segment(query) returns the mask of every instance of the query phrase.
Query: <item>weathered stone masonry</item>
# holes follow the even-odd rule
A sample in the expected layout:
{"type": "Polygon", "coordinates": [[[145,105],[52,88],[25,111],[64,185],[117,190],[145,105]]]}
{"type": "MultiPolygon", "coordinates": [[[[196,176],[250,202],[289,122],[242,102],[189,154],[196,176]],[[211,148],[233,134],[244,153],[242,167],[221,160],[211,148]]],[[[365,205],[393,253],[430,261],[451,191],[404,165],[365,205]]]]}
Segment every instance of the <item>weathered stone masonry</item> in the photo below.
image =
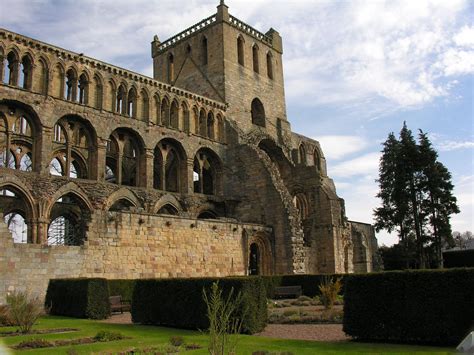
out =
{"type": "Polygon", "coordinates": [[[43,296],[49,278],[75,276],[118,278],[217,276],[256,274],[358,272],[371,271],[376,243],[372,226],[346,220],[343,200],[337,196],[334,184],[327,175],[325,158],[318,142],[292,132],[286,114],[282,62],[283,45],[280,35],[273,29],[263,34],[229,14],[227,6],[221,2],[215,14],[164,42],[156,36],[151,44],[154,67],[154,79],[5,30],[0,28],[0,204],[5,222],[0,228],[0,304],[9,291],[26,289],[43,296]]]}

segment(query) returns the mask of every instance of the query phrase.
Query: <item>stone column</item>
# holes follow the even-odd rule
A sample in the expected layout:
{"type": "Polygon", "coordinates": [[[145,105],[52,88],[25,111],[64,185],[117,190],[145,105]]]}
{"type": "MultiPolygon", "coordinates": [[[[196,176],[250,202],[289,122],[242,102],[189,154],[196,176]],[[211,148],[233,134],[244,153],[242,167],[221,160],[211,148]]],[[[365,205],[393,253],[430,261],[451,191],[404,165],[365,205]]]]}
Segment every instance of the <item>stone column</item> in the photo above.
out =
{"type": "Polygon", "coordinates": [[[187,170],[186,168],[187,174],[186,178],[187,180],[187,191],[182,191],[185,193],[192,194],[194,191],[193,171],[194,165],[194,158],[188,158],[186,164],[187,162],[187,170]]]}
{"type": "Polygon", "coordinates": [[[147,188],[153,188],[154,182],[154,150],[152,149],[146,149],[145,154],[143,166],[144,170],[141,174],[144,178],[143,184],[140,185],[143,186],[147,188]]]}

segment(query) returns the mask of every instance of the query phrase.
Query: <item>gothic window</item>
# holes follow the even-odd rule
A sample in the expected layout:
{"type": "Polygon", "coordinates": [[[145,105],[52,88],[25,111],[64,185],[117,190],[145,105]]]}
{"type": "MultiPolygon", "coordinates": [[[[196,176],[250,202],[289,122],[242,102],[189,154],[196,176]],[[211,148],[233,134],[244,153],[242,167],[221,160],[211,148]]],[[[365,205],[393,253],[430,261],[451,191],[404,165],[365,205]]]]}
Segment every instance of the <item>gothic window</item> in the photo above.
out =
{"type": "Polygon", "coordinates": [[[147,122],[149,119],[149,98],[147,92],[144,90],[142,90],[141,93],[141,120],[147,122]]]}
{"type": "Polygon", "coordinates": [[[129,210],[133,207],[137,207],[132,202],[125,198],[121,198],[113,203],[111,207],[109,209],[110,212],[117,212],[129,210]]]}
{"type": "Polygon", "coordinates": [[[185,181],[187,168],[186,163],[186,156],[183,148],[178,141],[171,139],[164,139],[155,147],[154,158],[154,188],[161,189],[172,192],[177,192],[181,191],[182,185],[185,181]]]}
{"type": "Polygon", "coordinates": [[[257,45],[255,44],[252,48],[253,64],[253,68],[254,72],[259,73],[259,49],[257,45]]]}
{"type": "Polygon", "coordinates": [[[50,213],[50,223],[48,228],[47,245],[57,245],[78,246],[83,245],[86,238],[86,228],[87,222],[90,218],[90,212],[85,202],[75,194],[69,193],[59,198],[53,206],[50,213]]]}
{"type": "Polygon", "coordinates": [[[94,97],[94,107],[98,109],[102,109],[103,91],[103,87],[101,79],[97,76],[95,76],[94,79],[95,94],[94,97]]]}
{"type": "Polygon", "coordinates": [[[202,58],[202,63],[203,65],[207,65],[208,63],[208,41],[206,37],[203,37],[201,42],[202,58]]]}
{"type": "Polygon", "coordinates": [[[81,104],[87,104],[88,102],[88,80],[85,74],[83,72],[79,78],[78,82],[77,93],[77,101],[81,104]]]}
{"type": "Polygon", "coordinates": [[[217,214],[213,211],[209,210],[205,210],[205,211],[200,212],[197,217],[199,219],[217,219],[217,214]]]}
{"type": "Polygon", "coordinates": [[[206,136],[207,132],[207,123],[206,114],[203,108],[200,110],[199,119],[199,134],[204,137],[206,136]]]}
{"type": "Polygon", "coordinates": [[[200,114],[198,109],[195,105],[193,108],[193,118],[194,132],[195,134],[199,134],[200,132],[200,114]]]}
{"type": "Polygon", "coordinates": [[[179,129],[179,108],[178,104],[176,100],[173,100],[173,101],[170,108],[170,120],[169,125],[170,127],[175,129],[179,129]]]}
{"type": "Polygon", "coordinates": [[[38,84],[37,83],[38,91],[39,93],[44,95],[47,94],[49,81],[48,67],[46,63],[43,59],[40,59],[39,61],[38,84]]]}
{"type": "Polygon", "coordinates": [[[32,217],[31,214],[32,208],[23,193],[15,188],[5,185],[0,188],[0,208],[5,222],[11,234],[14,243],[32,243],[30,232],[30,229],[27,222],[32,217]]]}
{"type": "Polygon", "coordinates": [[[137,100],[137,93],[135,89],[136,88],[131,88],[128,93],[127,98],[127,114],[129,117],[136,118],[137,100]]]}
{"type": "Polygon", "coordinates": [[[154,113],[155,117],[154,117],[156,125],[157,124],[161,124],[161,102],[160,98],[156,93],[154,96],[154,106],[155,111],[154,113]]]}
{"type": "Polygon", "coordinates": [[[174,79],[174,58],[173,54],[170,53],[168,56],[168,83],[173,83],[174,79]]]}
{"type": "Polygon", "coordinates": [[[169,100],[165,97],[164,97],[161,104],[161,124],[167,127],[169,127],[170,123],[170,105],[169,100]]]}
{"type": "Polygon", "coordinates": [[[69,69],[66,73],[64,89],[64,99],[68,100],[69,101],[75,101],[77,97],[77,77],[73,69],[69,69]]]}
{"type": "Polygon", "coordinates": [[[211,139],[215,139],[215,131],[214,122],[215,124],[214,116],[212,112],[209,112],[207,118],[207,137],[211,139]]]}
{"type": "Polygon", "coordinates": [[[123,85],[120,85],[118,91],[117,90],[116,101],[115,112],[119,113],[120,114],[124,114],[126,111],[126,104],[125,106],[126,98],[126,91],[123,85]]]}
{"type": "Polygon", "coordinates": [[[179,213],[177,209],[172,205],[168,203],[160,208],[157,213],[157,214],[172,215],[178,215],[179,213]]]}
{"type": "Polygon", "coordinates": [[[208,149],[202,148],[195,155],[193,167],[193,173],[194,193],[201,193],[209,195],[217,194],[220,188],[221,164],[219,159],[215,153],[208,149]]]}
{"type": "Polygon", "coordinates": [[[272,56],[270,52],[268,52],[266,57],[267,65],[267,74],[268,78],[273,80],[273,61],[272,56]]]}
{"type": "Polygon", "coordinates": [[[315,149],[313,153],[313,164],[320,172],[321,170],[321,159],[319,153],[317,149],[315,149]]]}
{"type": "Polygon", "coordinates": [[[301,143],[298,150],[298,163],[302,165],[306,165],[307,162],[306,157],[306,151],[303,144],[301,143]]]}
{"type": "Polygon", "coordinates": [[[265,127],[265,112],[264,107],[261,101],[257,98],[256,98],[252,101],[251,106],[251,111],[252,123],[259,126],[264,127],[265,127]]]}
{"type": "Polygon", "coordinates": [[[53,84],[52,88],[54,95],[55,95],[60,98],[65,98],[64,96],[65,88],[64,90],[65,82],[65,76],[63,68],[60,64],[58,64],[54,67],[53,78],[53,84]]]}
{"type": "Polygon", "coordinates": [[[225,141],[224,122],[224,121],[221,115],[219,113],[217,116],[217,140],[222,143],[226,142],[225,141]]]}
{"type": "Polygon", "coordinates": [[[183,119],[183,129],[184,131],[189,133],[190,131],[190,115],[189,110],[186,104],[183,102],[181,106],[182,115],[183,119]]]}
{"type": "Polygon", "coordinates": [[[238,63],[243,66],[244,66],[244,40],[241,35],[237,39],[237,45],[238,63]]]}
{"type": "Polygon", "coordinates": [[[303,221],[307,219],[309,215],[309,205],[305,194],[303,193],[299,193],[294,196],[293,201],[294,204],[296,208],[297,208],[300,215],[301,221],[303,221]]]}
{"type": "Polygon", "coordinates": [[[18,68],[18,62],[19,62],[18,58],[15,53],[12,51],[7,54],[5,65],[4,64],[5,69],[4,76],[3,76],[5,85],[6,84],[13,85],[18,85],[18,75],[19,77],[18,68]]]}
{"type": "Polygon", "coordinates": [[[32,61],[28,55],[25,55],[22,60],[21,62],[20,79],[20,84],[22,88],[29,90],[31,90],[32,86],[33,68],[33,66],[32,61]]]}

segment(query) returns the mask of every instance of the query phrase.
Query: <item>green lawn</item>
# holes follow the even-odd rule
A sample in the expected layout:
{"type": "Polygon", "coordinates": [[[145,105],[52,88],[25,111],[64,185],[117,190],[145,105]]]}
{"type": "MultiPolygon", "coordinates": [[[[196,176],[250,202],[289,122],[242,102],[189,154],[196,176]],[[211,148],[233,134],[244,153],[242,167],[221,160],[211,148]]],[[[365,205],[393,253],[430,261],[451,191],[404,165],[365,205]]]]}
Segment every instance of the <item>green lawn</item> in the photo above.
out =
{"type": "MultiPolygon", "coordinates": [[[[11,351],[11,353],[64,354],[73,349],[77,354],[106,353],[114,353],[133,348],[140,348],[164,346],[168,343],[171,336],[182,336],[186,343],[196,343],[202,345],[202,349],[185,352],[191,354],[207,354],[206,346],[208,337],[198,332],[169,328],[149,326],[106,324],[95,321],[69,318],[48,316],[40,319],[34,329],[57,328],[77,328],[81,331],[59,334],[30,335],[0,338],[0,343],[4,348],[0,348],[0,354],[4,354],[8,347],[17,344],[25,339],[40,338],[48,340],[71,339],[94,336],[99,330],[117,331],[132,339],[109,342],[22,351],[11,351]]],[[[294,355],[307,354],[387,354],[454,354],[454,349],[446,348],[382,344],[357,343],[353,342],[316,342],[276,339],[241,335],[238,344],[238,354],[251,354],[256,350],[279,351],[291,351],[294,355]]],[[[13,329],[11,328],[0,328],[0,332],[13,329]]]]}

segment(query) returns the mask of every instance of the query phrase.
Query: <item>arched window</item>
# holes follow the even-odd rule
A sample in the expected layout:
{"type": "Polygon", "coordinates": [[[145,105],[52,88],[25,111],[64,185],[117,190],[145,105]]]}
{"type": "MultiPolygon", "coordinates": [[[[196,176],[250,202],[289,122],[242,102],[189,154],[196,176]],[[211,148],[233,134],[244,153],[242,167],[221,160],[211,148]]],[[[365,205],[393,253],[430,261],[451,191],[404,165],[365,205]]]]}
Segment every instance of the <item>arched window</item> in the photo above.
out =
{"type": "Polygon", "coordinates": [[[207,125],[206,114],[203,108],[200,110],[199,119],[199,133],[200,135],[205,137],[207,133],[207,125]]]}
{"type": "Polygon", "coordinates": [[[217,219],[217,215],[214,211],[206,210],[201,212],[200,212],[197,217],[199,219],[217,219]]]}
{"type": "Polygon", "coordinates": [[[269,52],[268,52],[266,57],[267,65],[267,74],[268,78],[272,79],[273,81],[273,63],[272,54],[269,52]]]}
{"type": "Polygon", "coordinates": [[[20,84],[22,88],[29,90],[31,90],[32,86],[33,70],[33,65],[31,60],[29,56],[25,55],[22,59],[21,63],[20,78],[20,84]]]}
{"type": "Polygon", "coordinates": [[[178,215],[179,213],[179,211],[172,205],[168,203],[160,208],[157,212],[157,214],[172,215],[178,215]]]}
{"type": "Polygon", "coordinates": [[[97,76],[95,76],[94,79],[94,87],[95,91],[94,100],[94,107],[98,109],[102,109],[103,91],[103,87],[101,79],[97,76]]]}
{"type": "Polygon", "coordinates": [[[65,84],[65,74],[63,68],[60,64],[57,64],[54,68],[53,76],[53,80],[52,91],[57,97],[61,98],[65,98],[65,88],[64,90],[65,84]]]}
{"type": "Polygon", "coordinates": [[[127,98],[127,114],[129,117],[136,118],[137,98],[137,93],[135,89],[136,88],[131,88],[128,93],[127,98]]]}
{"type": "Polygon", "coordinates": [[[306,165],[307,160],[306,157],[306,151],[303,144],[301,143],[298,150],[298,163],[302,165],[306,165]]]}
{"type": "Polygon", "coordinates": [[[303,221],[307,219],[309,214],[309,205],[305,194],[303,193],[299,193],[294,196],[293,201],[294,204],[296,208],[297,208],[300,215],[301,221],[303,221]]]}
{"type": "Polygon", "coordinates": [[[172,192],[180,192],[184,187],[187,171],[186,160],[186,155],[182,146],[178,141],[171,139],[164,139],[155,147],[154,164],[154,188],[161,189],[172,192]]]}
{"type": "Polygon", "coordinates": [[[48,69],[48,65],[46,63],[43,59],[41,59],[37,62],[39,63],[38,80],[37,87],[37,91],[41,94],[46,95],[48,91],[49,77],[48,69]]]}
{"type": "Polygon", "coordinates": [[[252,123],[259,126],[264,127],[265,127],[266,122],[265,113],[264,107],[261,101],[257,98],[254,98],[251,104],[251,111],[252,123]]]}
{"type": "Polygon", "coordinates": [[[154,117],[153,117],[155,125],[156,124],[161,124],[161,101],[159,96],[157,95],[159,94],[155,94],[153,99],[154,109],[154,117]]]}
{"type": "Polygon", "coordinates": [[[252,48],[253,64],[253,68],[254,72],[259,73],[259,49],[257,45],[255,44],[252,48]]]}
{"type": "Polygon", "coordinates": [[[121,198],[113,203],[111,207],[110,207],[108,211],[113,212],[117,212],[130,210],[130,208],[135,207],[137,207],[129,200],[125,198],[121,198]]]}
{"type": "Polygon", "coordinates": [[[193,124],[194,128],[193,132],[196,134],[199,134],[200,132],[200,121],[199,123],[200,114],[198,109],[195,105],[193,108],[193,124]]]}
{"type": "Polygon", "coordinates": [[[221,115],[219,113],[217,116],[217,140],[222,143],[226,142],[225,141],[224,125],[224,121],[221,115]]]}
{"type": "Polygon", "coordinates": [[[215,139],[215,127],[214,122],[215,124],[214,116],[212,112],[209,112],[207,118],[207,137],[211,139],[215,139]]]}
{"type": "MultiPolygon", "coordinates": [[[[111,111],[120,113],[120,111],[117,111],[117,93],[116,86],[114,82],[110,80],[107,85],[106,98],[105,106],[111,111]]],[[[120,110],[121,108],[121,103],[120,105],[120,110]]]]}
{"type": "Polygon", "coordinates": [[[172,128],[177,129],[179,129],[179,108],[178,104],[176,100],[173,100],[173,101],[170,108],[170,122],[169,126],[172,128]]]}
{"type": "Polygon", "coordinates": [[[194,192],[206,194],[210,195],[217,194],[220,189],[221,164],[219,159],[215,153],[208,149],[203,148],[198,151],[194,159],[193,172],[194,192]]]}
{"type": "Polygon", "coordinates": [[[30,227],[27,222],[28,220],[32,218],[32,207],[23,193],[15,188],[7,185],[0,188],[0,209],[5,222],[13,238],[13,243],[32,243],[30,232],[30,227]]]}
{"type": "Polygon", "coordinates": [[[201,43],[201,49],[202,63],[203,65],[207,65],[208,63],[208,41],[206,37],[203,37],[201,43]]]}
{"type": "Polygon", "coordinates": [[[80,104],[87,104],[88,102],[88,80],[85,74],[81,74],[78,81],[78,85],[77,89],[78,93],[77,100],[80,104]]]}
{"type": "Polygon", "coordinates": [[[149,98],[147,92],[144,90],[142,90],[141,93],[141,120],[147,122],[149,119],[149,98]]]}
{"type": "Polygon", "coordinates": [[[135,132],[129,129],[121,128],[117,128],[111,135],[107,146],[105,174],[106,174],[106,181],[129,186],[141,186],[143,182],[141,171],[145,169],[143,158],[144,154],[143,142],[140,136],[135,132]]]}
{"type": "Polygon", "coordinates": [[[3,75],[5,84],[14,85],[18,85],[18,79],[19,73],[18,62],[19,62],[18,58],[15,53],[12,51],[10,52],[9,52],[6,58],[6,62],[4,76],[3,75]]]}
{"type": "Polygon", "coordinates": [[[37,145],[38,133],[34,129],[33,122],[29,114],[21,108],[13,106],[0,104],[0,166],[25,171],[32,171],[36,143],[37,145]],[[1,112],[10,112],[8,119],[2,116],[1,112]]]}
{"type": "Polygon", "coordinates": [[[48,245],[57,245],[78,246],[83,245],[86,238],[87,223],[90,219],[90,212],[82,199],[71,193],[60,197],[53,206],[50,213],[50,222],[48,230],[48,236],[47,241],[48,245]]]}
{"type": "Polygon", "coordinates": [[[321,159],[320,155],[318,151],[318,149],[314,149],[313,156],[313,164],[321,173],[321,159]]]}
{"type": "Polygon", "coordinates": [[[167,127],[169,127],[170,123],[170,104],[168,98],[164,97],[161,104],[161,124],[167,127]]]}
{"type": "Polygon", "coordinates": [[[238,63],[243,66],[245,65],[244,58],[244,39],[240,35],[237,39],[237,47],[238,63]]]}
{"type": "Polygon", "coordinates": [[[54,154],[50,163],[50,175],[65,176],[72,178],[79,178],[86,179],[97,175],[96,173],[92,174],[93,166],[93,161],[96,154],[95,144],[96,140],[95,136],[95,132],[90,124],[78,116],[70,115],[62,118],[54,125],[53,148],[54,154]]]}
{"type": "Polygon", "coordinates": [[[77,77],[73,69],[69,69],[66,73],[65,82],[64,89],[65,87],[64,95],[64,99],[68,100],[69,101],[75,101],[77,97],[77,77]]]}
{"type": "Polygon", "coordinates": [[[120,85],[116,96],[116,103],[115,112],[122,114],[124,114],[126,111],[126,104],[125,106],[126,98],[126,92],[124,87],[122,86],[124,85],[120,85]]]}
{"type": "Polygon", "coordinates": [[[174,79],[174,58],[173,54],[170,53],[168,56],[168,81],[169,83],[173,83],[174,79]]]}
{"type": "Polygon", "coordinates": [[[190,131],[190,123],[189,110],[186,104],[183,102],[181,106],[183,126],[182,127],[185,132],[189,133],[190,131]]]}

